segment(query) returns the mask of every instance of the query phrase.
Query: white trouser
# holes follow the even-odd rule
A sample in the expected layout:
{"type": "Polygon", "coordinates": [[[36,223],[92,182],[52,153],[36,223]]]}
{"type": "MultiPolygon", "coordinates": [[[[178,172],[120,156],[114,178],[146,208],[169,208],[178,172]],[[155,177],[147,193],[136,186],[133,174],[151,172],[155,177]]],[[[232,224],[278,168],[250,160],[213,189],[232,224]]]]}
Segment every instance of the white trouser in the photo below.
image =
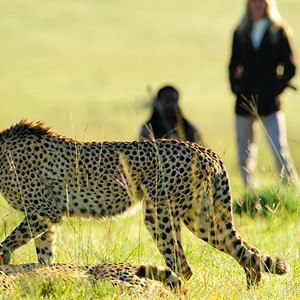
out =
{"type": "MultiPolygon", "coordinates": [[[[295,167],[289,152],[289,149],[287,141],[285,116],[282,111],[278,111],[267,116],[266,117],[260,116],[260,118],[273,154],[278,172],[282,175],[282,182],[285,184],[291,184],[296,187],[298,186],[298,179],[295,167]]],[[[236,115],[236,127],[239,164],[240,170],[245,187],[256,188],[258,185],[256,177],[257,153],[257,145],[255,141],[255,129],[257,125],[257,119],[253,116],[242,116],[236,115]]]]}

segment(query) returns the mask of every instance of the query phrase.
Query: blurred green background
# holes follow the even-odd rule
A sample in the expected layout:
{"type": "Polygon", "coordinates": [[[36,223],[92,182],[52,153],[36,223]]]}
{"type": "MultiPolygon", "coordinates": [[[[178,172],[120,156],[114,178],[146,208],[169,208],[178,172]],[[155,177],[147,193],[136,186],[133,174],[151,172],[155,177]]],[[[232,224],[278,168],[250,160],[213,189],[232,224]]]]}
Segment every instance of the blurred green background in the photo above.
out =
{"type": "MultiPolygon", "coordinates": [[[[240,188],[241,184],[236,165],[236,154],[233,121],[234,98],[229,89],[227,69],[230,54],[232,32],[243,12],[245,1],[237,0],[226,1],[166,0],[162,1],[144,0],[94,0],[8,1],[0,0],[0,97],[1,101],[0,120],[0,129],[4,129],[24,118],[43,121],[60,134],[83,140],[132,140],[137,138],[140,126],[149,117],[151,96],[164,84],[171,83],[178,87],[181,93],[181,103],[184,113],[201,131],[206,144],[221,156],[227,166],[234,188],[240,188]]],[[[299,93],[286,91],[283,98],[290,148],[297,166],[300,171],[299,93]]],[[[283,17],[294,30],[294,47],[300,53],[300,0],[280,0],[276,2],[283,17]]],[[[272,172],[272,156],[260,132],[260,159],[259,166],[262,179],[268,181],[272,172]]],[[[294,81],[300,87],[298,76],[294,81]]]]}

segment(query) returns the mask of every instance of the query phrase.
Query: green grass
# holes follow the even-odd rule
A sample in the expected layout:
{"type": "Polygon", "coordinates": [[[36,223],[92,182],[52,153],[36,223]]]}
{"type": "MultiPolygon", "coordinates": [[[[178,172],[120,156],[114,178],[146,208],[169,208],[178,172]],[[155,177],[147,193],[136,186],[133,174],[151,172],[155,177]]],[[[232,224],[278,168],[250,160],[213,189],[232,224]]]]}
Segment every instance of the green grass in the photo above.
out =
{"type": "MultiPolygon", "coordinates": [[[[40,1],[0,1],[0,57],[0,98],[2,102],[0,116],[0,128],[6,128],[24,118],[44,121],[58,133],[84,140],[132,140],[137,138],[140,126],[149,114],[148,104],[152,95],[162,84],[169,83],[177,85],[181,91],[181,101],[184,113],[201,131],[207,145],[220,155],[228,169],[235,200],[244,194],[237,168],[233,121],[233,111],[234,99],[229,89],[227,71],[232,31],[242,12],[244,1],[172,1],[104,0],[70,1],[66,0],[40,1]]],[[[246,291],[243,271],[231,258],[218,252],[195,238],[188,231],[184,230],[184,247],[194,274],[187,284],[190,299],[296,299],[300,297],[299,247],[300,225],[298,213],[290,213],[285,209],[278,209],[267,218],[259,216],[253,219],[245,215],[235,217],[240,232],[264,252],[285,257],[292,267],[291,274],[283,278],[265,275],[259,289],[246,291]]],[[[139,214],[133,217],[102,223],[91,221],[67,220],[60,226],[57,247],[57,262],[88,264],[117,261],[140,263],[164,264],[163,260],[145,228],[139,214]]],[[[299,94],[287,90],[282,100],[287,119],[287,128],[290,148],[298,170],[300,170],[299,94]]],[[[266,188],[267,199],[272,197],[277,189],[272,157],[261,131],[258,137],[260,147],[259,154],[259,174],[262,185],[266,188]]],[[[300,2],[296,0],[279,0],[278,4],[283,16],[294,29],[294,47],[300,54],[300,2]]],[[[113,289],[86,290],[62,285],[57,292],[57,298],[108,297],[114,293],[113,289]]],[[[4,238],[20,221],[21,216],[5,205],[1,209],[0,239],[4,238]]],[[[36,262],[33,243],[17,250],[13,257],[13,263],[36,262]]],[[[294,82],[300,87],[298,75],[294,82]]]]}
{"type": "Polygon", "coordinates": [[[250,216],[254,217],[258,215],[267,217],[272,216],[279,210],[282,216],[287,215],[297,215],[299,212],[299,193],[287,187],[281,186],[275,186],[273,187],[263,188],[256,190],[247,190],[242,193],[238,198],[236,198],[233,204],[233,211],[238,214],[242,214],[244,213],[250,216]]]}
{"type": "MultiPolygon", "coordinates": [[[[183,233],[183,245],[190,265],[194,274],[187,283],[188,299],[282,299],[283,295],[287,299],[297,299],[300,295],[298,252],[299,246],[298,238],[300,227],[296,217],[285,214],[283,219],[281,212],[275,212],[270,219],[257,217],[253,219],[244,215],[242,218],[235,216],[237,226],[245,238],[260,249],[262,253],[268,253],[274,256],[284,257],[291,265],[292,270],[289,275],[282,277],[264,274],[261,284],[258,288],[248,291],[246,287],[246,282],[244,272],[240,266],[231,257],[216,250],[199,240],[184,228],[183,233]]],[[[68,263],[85,264],[97,264],[107,262],[129,262],[133,264],[145,263],[164,265],[163,260],[149,234],[142,223],[140,213],[134,216],[105,223],[95,222],[91,220],[84,221],[73,219],[63,222],[59,227],[57,247],[57,261],[68,263]]],[[[89,299],[95,296],[100,298],[111,297],[117,294],[110,284],[97,284],[95,288],[83,281],[78,286],[78,282],[69,281],[67,284],[57,281],[45,285],[40,282],[30,285],[24,281],[20,288],[22,296],[31,299],[37,297],[43,292],[52,294],[53,299],[67,298],[72,299],[79,299],[83,297],[89,299]]],[[[12,259],[12,263],[36,262],[33,243],[16,250],[12,259]]],[[[18,221],[11,217],[7,220],[12,220],[7,225],[8,233],[18,221]]],[[[20,299],[18,293],[14,299],[20,299]]],[[[123,300],[129,296],[122,296],[123,300]]]]}

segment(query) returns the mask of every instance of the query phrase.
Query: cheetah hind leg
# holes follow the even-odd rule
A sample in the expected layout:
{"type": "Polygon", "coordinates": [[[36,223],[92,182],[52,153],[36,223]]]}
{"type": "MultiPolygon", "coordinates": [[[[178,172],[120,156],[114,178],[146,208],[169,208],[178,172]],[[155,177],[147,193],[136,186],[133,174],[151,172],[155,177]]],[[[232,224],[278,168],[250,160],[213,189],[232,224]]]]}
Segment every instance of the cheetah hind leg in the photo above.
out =
{"type": "Polygon", "coordinates": [[[215,220],[215,224],[217,224],[217,239],[225,251],[230,255],[243,267],[246,272],[247,283],[248,287],[259,283],[261,276],[261,272],[265,272],[273,274],[283,275],[288,273],[290,268],[288,263],[281,259],[276,257],[274,258],[267,255],[263,256],[259,253],[259,250],[247,243],[237,232],[234,226],[232,211],[232,198],[228,176],[225,169],[223,173],[217,173],[214,179],[214,183],[211,192],[211,204],[213,213],[215,220]]]}
{"type": "Polygon", "coordinates": [[[224,246],[225,252],[232,256],[244,269],[246,273],[247,286],[250,287],[259,283],[261,278],[261,272],[265,272],[273,274],[282,275],[287,274],[290,269],[289,264],[277,257],[271,257],[267,255],[261,255],[258,249],[252,246],[241,237],[237,232],[234,226],[233,221],[232,213],[224,203],[226,198],[231,197],[230,191],[227,196],[223,195],[218,199],[214,199],[214,213],[216,217],[216,224],[221,224],[217,232],[218,240],[220,240],[224,246]]]}
{"type": "Polygon", "coordinates": [[[191,232],[201,239],[217,249],[230,255],[242,266],[246,273],[247,284],[248,288],[259,283],[261,279],[261,272],[266,272],[281,275],[283,275],[289,272],[289,265],[283,260],[279,258],[273,258],[269,256],[261,256],[259,250],[248,243],[237,233],[235,227],[234,229],[232,214],[228,207],[218,204],[218,201],[214,201],[214,208],[212,211],[210,207],[206,206],[206,210],[202,210],[201,206],[195,207],[184,215],[182,218],[183,222],[191,232]]]}
{"type": "Polygon", "coordinates": [[[244,269],[246,276],[247,288],[249,289],[253,286],[258,285],[261,280],[261,272],[258,272],[250,268],[244,267],[242,268],[244,269]]]}

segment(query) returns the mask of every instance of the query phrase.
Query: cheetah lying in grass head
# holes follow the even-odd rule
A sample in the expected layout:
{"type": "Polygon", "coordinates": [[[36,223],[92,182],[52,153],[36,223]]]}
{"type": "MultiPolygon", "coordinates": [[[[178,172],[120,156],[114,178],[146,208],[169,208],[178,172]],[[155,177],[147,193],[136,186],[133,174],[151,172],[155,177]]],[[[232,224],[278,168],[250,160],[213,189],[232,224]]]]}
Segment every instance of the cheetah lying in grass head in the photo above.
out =
{"type": "Polygon", "coordinates": [[[170,293],[170,289],[167,289],[164,284],[171,288],[176,287],[181,287],[176,291],[184,293],[185,292],[180,279],[175,273],[168,268],[162,267],[140,265],[135,266],[125,263],[114,263],[112,264],[102,264],[95,266],[81,266],[62,264],[49,265],[39,264],[7,265],[0,265],[0,292],[12,292],[17,289],[17,283],[22,280],[26,280],[38,278],[39,285],[49,282],[54,279],[58,279],[65,280],[69,283],[72,277],[78,280],[86,278],[94,282],[99,281],[108,281],[123,292],[138,293],[148,294],[155,290],[159,294],[166,295],[170,293]]]}
{"type": "Polygon", "coordinates": [[[227,172],[222,162],[213,151],[197,144],[176,140],[163,140],[135,142],[80,142],[55,134],[41,123],[23,121],[0,133],[0,189],[3,196],[12,207],[25,213],[25,218],[2,243],[3,249],[3,262],[9,264],[11,253],[34,238],[39,263],[52,263],[55,234],[55,224],[59,223],[64,216],[94,217],[98,219],[105,219],[119,215],[141,202],[143,207],[145,224],[165,260],[167,266],[187,279],[192,275],[181,244],[181,221],[196,236],[219,250],[231,255],[245,269],[248,286],[260,282],[261,272],[267,272],[282,275],[288,272],[289,266],[284,260],[262,255],[239,235],[234,227],[232,215],[232,199],[227,172]]]}

